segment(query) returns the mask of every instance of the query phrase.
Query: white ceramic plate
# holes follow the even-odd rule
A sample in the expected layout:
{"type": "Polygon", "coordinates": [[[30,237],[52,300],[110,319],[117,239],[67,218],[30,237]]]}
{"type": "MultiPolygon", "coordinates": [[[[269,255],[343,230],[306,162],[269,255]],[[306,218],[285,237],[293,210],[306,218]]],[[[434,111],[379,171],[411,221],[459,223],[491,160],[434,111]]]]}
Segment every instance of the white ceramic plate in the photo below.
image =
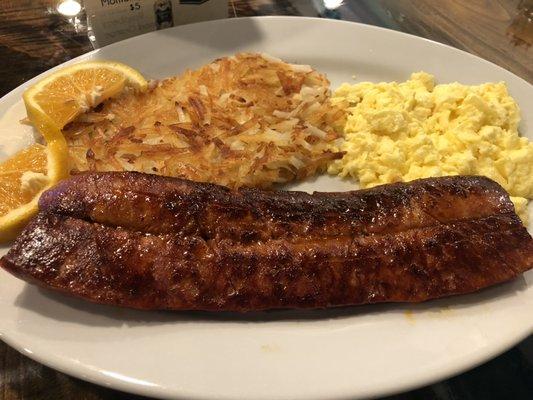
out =
{"type": "MultiPolygon", "coordinates": [[[[166,398],[199,399],[352,399],[383,395],[424,385],[468,369],[506,350],[533,331],[533,270],[516,281],[475,294],[417,305],[384,305],[357,307],[325,311],[256,313],[247,315],[167,312],[140,312],[91,304],[36,289],[0,271],[0,332],[2,340],[36,360],[68,374],[103,385],[140,394],[166,398]]],[[[405,34],[359,24],[309,18],[267,17],[223,20],[154,32],[115,44],[80,57],[72,62],[90,59],[113,59],[132,65],[148,77],[161,78],[239,51],[263,51],[288,61],[308,64],[328,74],[333,87],[356,76],[357,80],[406,80],[413,71],[424,70],[435,74],[440,82],[458,81],[469,84],[504,80],[524,111],[533,109],[533,90],[527,82],[488,62],[452,48],[405,34]]],[[[19,99],[29,81],[0,100],[0,113],[4,118],[0,127],[2,150],[7,155],[31,141],[31,133],[13,121],[25,115],[19,99]]],[[[300,185],[305,190],[345,190],[354,187],[350,184],[322,176],[318,180],[300,185]]],[[[532,139],[525,123],[530,116],[525,113],[521,131],[532,139]]]]}

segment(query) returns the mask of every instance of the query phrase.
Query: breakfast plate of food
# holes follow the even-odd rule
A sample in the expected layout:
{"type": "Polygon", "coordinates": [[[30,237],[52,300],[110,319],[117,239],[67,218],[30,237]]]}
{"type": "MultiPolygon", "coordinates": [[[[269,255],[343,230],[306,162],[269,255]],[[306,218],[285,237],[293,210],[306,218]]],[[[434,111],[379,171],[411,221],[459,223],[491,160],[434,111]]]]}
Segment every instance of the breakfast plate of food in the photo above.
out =
{"type": "Polygon", "coordinates": [[[533,198],[533,146],[527,111],[533,107],[532,85],[501,68],[467,53],[417,37],[365,25],[312,18],[264,17],[213,21],[149,33],[96,50],[38,76],[0,99],[0,180],[0,238],[3,243],[0,264],[0,338],[29,357],[71,375],[117,389],[160,398],[207,399],[350,399],[374,397],[414,388],[457,374],[501,353],[533,332],[533,249],[531,208],[527,202],[533,198]]]}

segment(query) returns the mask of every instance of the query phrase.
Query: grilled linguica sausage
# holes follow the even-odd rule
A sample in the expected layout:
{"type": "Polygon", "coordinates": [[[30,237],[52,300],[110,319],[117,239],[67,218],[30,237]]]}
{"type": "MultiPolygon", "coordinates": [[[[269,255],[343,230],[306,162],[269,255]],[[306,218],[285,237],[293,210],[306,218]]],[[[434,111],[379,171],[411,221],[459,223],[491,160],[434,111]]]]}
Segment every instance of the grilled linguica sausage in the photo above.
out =
{"type": "Polygon", "coordinates": [[[0,262],[4,268],[25,280],[96,302],[143,309],[207,310],[243,311],[279,308],[314,308],[382,302],[415,302],[473,291],[508,280],[533,267],[533,241],[516,215],[506,192],[495,182],[483,177],[450,177],[426,179],[343,193],[307,193],[245,189],[235,191],[215,185],[135,173],[94,173],[75,176],[43,194],[40,201],[40,213],[18,238],[11,250],[0,262]]]}

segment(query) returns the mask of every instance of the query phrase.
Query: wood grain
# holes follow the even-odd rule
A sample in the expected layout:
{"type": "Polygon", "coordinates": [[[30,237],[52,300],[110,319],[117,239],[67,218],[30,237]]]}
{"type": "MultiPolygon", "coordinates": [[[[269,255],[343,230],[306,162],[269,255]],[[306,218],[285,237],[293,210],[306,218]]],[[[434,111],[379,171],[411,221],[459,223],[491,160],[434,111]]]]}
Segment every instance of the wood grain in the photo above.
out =
{"type": "Polygon", "coordinates": [[[348,17],[352,20],[402,31],[450,45],[477,55],[505,68],[528,81],[533,83],[533,56],[531,48],[533,41],[533,0],[447,0],[443,1],[427,0],[359,0],[347,1],[335,12],[317,8],[314,13],[307,0],[293,1],[235,0],[233,4],[239,16],[257,15],[266,12],[273,15],[287,14],[291,15],[324,16],[339,18],[348,17]]]}
{"type": "MultiPolygon", "coordinates": [[[[347,19],[402,31],[434,40],[471,52],[499,65],[533,83],[533,57],[531,48],[533,43],[533,0],[347,0],[339,9],[329,10],[319,6],[320,0],[229,0],[229,16],[278,15],[300,15],[347,19]]],[[[87,37],[86,23],[82,14],[78,20],[68,19],[55,13],[56,0],[0,0],[0,96],[36,75],[54,66],[91,50],[91,43],[87,37]]],[[[447,400],[482,399],[533,399],[533,336],[512,350],[482,366],[455,378],[411,392],[387,398],[388,400],[429,399],[447,400]]],[[[137,400],[142,398],[93,385],[65,375],[35,362],[0,342],[0,400],[40,399],[55,400],[68,399],[91,400],[130,399],[137,400]]]]}
{"type": "Polygon", "coordinates": [[[36,75],[54,66],[93,49],[84,30],[77,32],[75,26],[65,18],[55,13],[54,1],[36,0],[0,0],[0,60],[4,60],[0,64],[0,96],[36,75]]]}
{"type": "MultiPolygon", "coordinates": [[[[441,1],[384,1],[380,0],[375,2],[387,9],[386,17],[392,21],[385,21],[385,25],[394,22],[402,31],[424,37],[465,50],[495,63],[533,83],[533,55],[530,48],[531,43],[524,40],[532,40],[533,22],[522,29],[523,42],[517,42],[508,29],[512,24],[524,18],[524,14],[528,14],[524,6],[519,9],[520,1],[453,0],[441,1]]],[[[353,2],[354,6],[360,7],[369,1],[353,2]]]]}

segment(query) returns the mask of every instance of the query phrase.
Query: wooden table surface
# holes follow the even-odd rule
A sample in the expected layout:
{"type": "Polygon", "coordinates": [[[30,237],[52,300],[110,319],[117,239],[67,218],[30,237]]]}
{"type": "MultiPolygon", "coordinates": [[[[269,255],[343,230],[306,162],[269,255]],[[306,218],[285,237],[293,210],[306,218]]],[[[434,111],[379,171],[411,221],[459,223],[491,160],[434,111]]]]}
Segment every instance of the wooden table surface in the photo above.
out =
{"type": "MultiPolygon", "coordinates": [[[[362,0],[344,1],[344,5],[332,10],[324,9],[322,0],[231,0],[228,5],[228,15],[232,17],[258,15],[300,15],[342,19],[386,27],[442,42],[480,56],[501,66],[532,83],[533,79],[533,0],[362,0]]],[[[69,20],[56,12],[56,0],[0,0],[0,96],[41,72],[92,49],[83,14],[76,20],[69,20]]],[[[454,378],[414,391],[390,397],[387,399],[458,399],[533,399],[533,335],[520,344],[492,361],[454,378]]],[[[29,359],[0,342],[0,399],[8,400],[23,399],[142,399],[135,396],[99,387],[59,373],[29,359]]]]}

